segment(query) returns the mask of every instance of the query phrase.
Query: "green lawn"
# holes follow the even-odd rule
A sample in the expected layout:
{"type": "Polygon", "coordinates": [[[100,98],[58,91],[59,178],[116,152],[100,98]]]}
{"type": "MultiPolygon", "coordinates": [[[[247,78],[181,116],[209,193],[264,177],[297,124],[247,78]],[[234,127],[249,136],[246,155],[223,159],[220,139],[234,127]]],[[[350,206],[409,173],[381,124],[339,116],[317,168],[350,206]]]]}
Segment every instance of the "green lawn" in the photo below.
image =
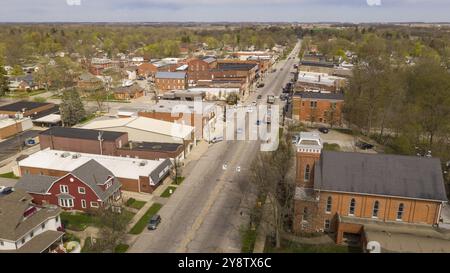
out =
{"type": "Polygon", "coordinates": [[[114,253],[124,253],[128,250],[129,246],[130,245],[124,244],[120,244],[116,246],[114,253]]]}
{"type": "Polygon", "coordinates": [[[180,185],[185,179],[185,177],[177,177],[172,183],[172,185],[180,185]]]}
{"type": "Polygon", "coordinates": [[[136,235],[140,234],[144,230],[152,216],[156,214],[161,209],[162,205],[163,204],[158,203],[154,203],[132,228],[129,233],[132,234],[136,235]]]}
{"type": "Polygon", "coordinates": [[[140,210],[138,209],[140,209],[145,206],[146,202],[144,201],[135,200],[134,198],[129,198],[131,199],[128,199],[125,205],[132,208],[140,210]]]}
{"type": "Polygon", "coordinates": [[[77,213],[73,214],[70,212],[62,212],[61,214],[61,218],[62,222],[67,229],[77,231],[83,231],[90,225],[97,226],[101,226],[101,225],[95,217],[84,213],[77,213]]]}
{"type": "Polygon", "coordinates": [[[161,197],[167,198],[171,196],[170,191],[171,189],[172,191],[172,195],[176,189],[176,187],[170,186],[161,194],[160,198],[161,197]]]}
{"type": "Polygon", "coordinates": [[[19,179],[19,177],[15,176],[13,172],[9,172],[9,173],[0,174],[0,177],[4,178],[15,179],[19,179]]]}
{"type": "Polygon", "coordinates": [[[340,146],[338,144],[332,143],[324,143],[323,148],[323,150],[328,151],[340,151],[340,146]]]}
{"type": "Polygon", "coordinates": [[[318,245],[312,245],[302,244],[294,242],[283,240],[281,246],[281,248],[277,249],[270,245],[271,244],[266,245],[265,253],[357,253],[361,252],[361,249],[351,247],[332,244],[318,245]]]}
{"type": "MultiPolygon", "coordinates": [[[[99,220],[99,219],[94,216],[83,213],[78,212],[74,214],[70,212],[62,212],[61,215],[61,219],[65,227],[66,228],[70,230],[79,231],[83,231],[89,226],[101,227],[103,225],[102,224],[99,220]]],[[[133,217],[135,214],[132,212],[126,210],[122,210],[122,212],[126,217],[126,218],[129,222],[133,217]]]]}
{"type": "Polygon", "coordinates": [[[81,120],[79,124],[85,124],[94,119],[97,117],[95,113],[94,113],[92,114],[91,114],[85,117],[81,120]]]}
{"type": "Polygon", "coordinates": [[[257,235],[257,230],[252,230],[249,228],[247,228],[243,230],[242,229],[241,234],[242,247],[241,252],[244,253],[253,253],[253,251],[257,235]]]}

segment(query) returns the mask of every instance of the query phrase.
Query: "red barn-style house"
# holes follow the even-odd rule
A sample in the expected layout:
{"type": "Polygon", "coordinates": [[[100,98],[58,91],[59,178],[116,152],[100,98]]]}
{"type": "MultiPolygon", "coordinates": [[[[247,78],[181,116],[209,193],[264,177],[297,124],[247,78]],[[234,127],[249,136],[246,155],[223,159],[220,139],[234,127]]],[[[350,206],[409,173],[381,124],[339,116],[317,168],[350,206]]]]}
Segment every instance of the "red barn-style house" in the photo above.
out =
{"type": "Polygon", "coordinates": [[[24,175],[15,186],[26,191],[33,197],[33,202],[39,205],[46,204],[53,204],[67,210],[75,210],[84,211],[101,207],[108,207],[113,206],[121,200],[121,183],[110,171],[94,160],[90,160],[73,171],[61,177],[56,177],[41,175],[24,175]]]}

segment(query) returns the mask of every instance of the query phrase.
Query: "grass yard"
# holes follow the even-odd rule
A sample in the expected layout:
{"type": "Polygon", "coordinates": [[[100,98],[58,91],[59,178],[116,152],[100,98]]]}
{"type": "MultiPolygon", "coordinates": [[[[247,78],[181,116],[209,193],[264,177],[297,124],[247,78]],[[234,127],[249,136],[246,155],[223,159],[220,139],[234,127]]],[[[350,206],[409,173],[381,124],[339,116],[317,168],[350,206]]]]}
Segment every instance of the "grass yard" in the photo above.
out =
{"type": "Polygon", "coordinates": [[[331,129],[341,133],[349,135],[357,135],[354,131],[350,129],[335,128],[331,129]]]}
{"type": "Polygon", "coordinates": [[[170,186],[161,194],[161,196],[159,197],[168,198],[174,193],[176,189],[176,187],[170,186]],[[172,189],[172,194],[170,192],[172,189]]]}
{"type": "Polygon", "coordinates": [[[362,249],[351,247],[332,244],[318,245],[312,245],[302,244],[294,242],[283,240],[281,246],[281,248],[277,249],[270,244],[270,240],[266,245],[265,253],[270,253],[360,253],[362,249]]]}
{"type": "Polygon", "coordinates": [[[323,146],[323,150],[328,151],[340,151],[340,146],[338,144],[332,143],[324,143],[323,146]]]}
{"type": "MultiPolygon", "coordinates": [[[[61,215],[61,219],[64,226],[67,229],[75,231],[83,231],[89,226],[102,227],[102,224],[97,217],[84,213],[80,213],[62,212],[61,215]]],[[[126,210],[122,210],[122,212],[125,216],[128,222],[132,219],[135,213],[126,210]]]]}
{"type": "Polygon", "coordinates": [[[241,251],[243,253],[253,253],[254,246],[256,241],[257,234],[257,230],[251,230],[251,229],[247,227],[247,228],[242,230],[241,233],[242,248],[241,251]]]}
{"type": "Polygon", "coordinates": [[[154,203],[132,228],[129,232],[131,234],[137,235],[141,233],[146,227],[148,223],[152,216],[158,213],[162,206],[162,204],[158,203],[154,203]]]}
{"type": "Polygon", "coordinates": [[[116,246],[114,253],[124,253],[128,250],[129,246],[130,245],[124,244],[120,244],[116,246]]]}
{"type": "Polygon", "coordinates": [[[3,178],[15,179],[19,179],[19,177],[15,176],[13,172],[9,172],[9,173],[0,174],[0,177],[3,178]]]}
{"type": "Polygon", "coordinates": [[[185,179],[185,177],[178,177],[170,184],[175,185],[180,185],[185,179]]]}
{"type": "Polygon", "coordinates": [[[141,208],[145,206],[146,202],[144,201],[135,200],[134,198],[129,198],[125,204],[128,207],[140,210],[141,208]]]}

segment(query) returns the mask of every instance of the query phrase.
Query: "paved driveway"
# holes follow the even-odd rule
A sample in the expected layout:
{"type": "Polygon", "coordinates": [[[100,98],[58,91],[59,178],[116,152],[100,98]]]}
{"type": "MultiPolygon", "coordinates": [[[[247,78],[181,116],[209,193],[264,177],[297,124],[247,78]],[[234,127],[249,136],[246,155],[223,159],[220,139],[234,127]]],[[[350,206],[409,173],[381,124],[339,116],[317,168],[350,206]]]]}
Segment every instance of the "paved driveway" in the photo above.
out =
{"type": "Polygon", "coordinates": [[[13,187],[15,186],[18,180],[17,179],[13,179],[3,178],[0,177],[0,186],[13,187]]]}

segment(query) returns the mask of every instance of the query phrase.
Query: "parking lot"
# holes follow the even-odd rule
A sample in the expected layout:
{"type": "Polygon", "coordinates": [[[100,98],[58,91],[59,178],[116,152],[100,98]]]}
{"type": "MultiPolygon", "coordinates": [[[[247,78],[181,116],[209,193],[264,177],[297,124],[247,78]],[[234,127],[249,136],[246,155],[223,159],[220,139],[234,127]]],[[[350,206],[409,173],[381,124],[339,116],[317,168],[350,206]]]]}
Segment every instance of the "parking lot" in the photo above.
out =
{"type": "Polygon", "coordinates": [[[35,130],[30,130],[21,133],[13,137],[8,139],[1,142],[0,143],[0,161],[2,161],[14,155],[19,152],[24,145],[24,141],[28,138],[32,138],[36,137],[39,133],[41,131],[35,130]]]}

